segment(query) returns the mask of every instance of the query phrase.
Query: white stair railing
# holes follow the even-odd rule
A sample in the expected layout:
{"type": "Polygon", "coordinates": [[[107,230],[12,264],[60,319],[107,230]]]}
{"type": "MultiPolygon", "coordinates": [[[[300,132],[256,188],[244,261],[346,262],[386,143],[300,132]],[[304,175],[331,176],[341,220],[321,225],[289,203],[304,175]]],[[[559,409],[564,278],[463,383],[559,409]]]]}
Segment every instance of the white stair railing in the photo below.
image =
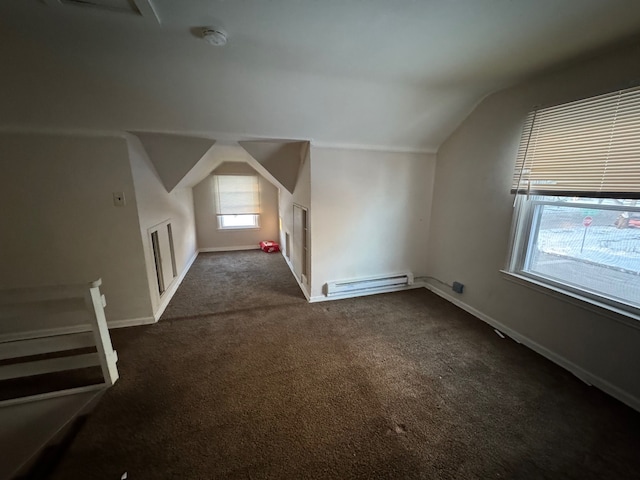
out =
{"type": "Polygon", "coordinates": [[[43,393],[2,400],[0,407],[20,403],[107,388],[115,383],[118,378],[117,364],[117,354],[113,349],[104,311],[106,304],[105,297],[100,293],[101,279],[88,284],[0,290],[0,322],[19,325],[23,319],[27,325],[35,322],[45,328],[0,337],[0,381],[96,366],[100,366],[103,379],[101,383],[72,388],[63,388],[43,393]],[[49,320],[57,322],[64,321],[65,315],[74,318],[81,317],[83,322],[68,328],[51,328],[49,320]],[[90,353],[79,353],[70,351],[94,346],[97,351],[90,353]],[[32,356],[45,356],[35,360],[32,356]],[[48,353],[57,355],[47,357],[48,353]],[[67,355],[61,353],[69,351],[67,355]]]}

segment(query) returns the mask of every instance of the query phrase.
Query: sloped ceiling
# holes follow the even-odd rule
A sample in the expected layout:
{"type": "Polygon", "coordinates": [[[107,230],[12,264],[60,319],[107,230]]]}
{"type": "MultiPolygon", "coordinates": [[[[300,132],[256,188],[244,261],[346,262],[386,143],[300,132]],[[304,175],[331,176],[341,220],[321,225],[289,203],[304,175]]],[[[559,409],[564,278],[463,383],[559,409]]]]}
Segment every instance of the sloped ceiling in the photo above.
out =
{"type": "Polygon", "coordinates": [[[244,149],[236,143],[216,143],[205,155],[188,176],[192,179],[188,186],[194,186],[210,174],[227,165],[237,166],[239,164],[244,164],[261,175],[268,181],[278,188],[284,188],[284,186],[261,164],[244,149]]]}
{"type": "Polygon", "coordinates": [[[173,135],[145,132],[131,132],[139,138],[145,149],[167,191],[171,193],[184,179],[186,183],[195,181],[200,174],[200,169],[194,169],[211,147],[215,144],[215,140],[181,135],[173,135]]]}
{"type": "Polygon", "coordinates": [[[295,188],[302,162],[302,152],[307,146],[309,142],[281,141],[239,141],[238,143],[276,179],[285,188],[293,194],[295,188]]]}
{"type": "Polygon", "coordinates": [[[51,7],[39,0],[3,0],[0,4],[0,60],[6,67],[0,77],[0,127],[170,132],[232,141],[253,138],[288,138],[310,140],[319,145],[434,151],[484,96],[496,90],[602,48],[630,41],[640,30],[640,2],[628,0],[370,0],[364,1],[264,0],[151,0],[160,22],[150,22],[141,17],[80,6],[51,7]],[[228,30],[228,45],[215,49],[198,37],[199,26],[218,25],[228,30]]]}
{"type": "Polygon", "coordinates": [[[213,147],[210,148],[194,166],[182,179],[176,186],[176,188],[189,188],[195,186],[207,176],[224,161],[225,157],[224,155],[220,155],[220,145],[216,143],[213,147]]]}
{"type": "Polygon", "coordinates": [[[211,172],[213,174],[219,174],[242,175],[255,175],[257,172],[252,166],[247,163],[238,161],[224,161],[211,172]]]}

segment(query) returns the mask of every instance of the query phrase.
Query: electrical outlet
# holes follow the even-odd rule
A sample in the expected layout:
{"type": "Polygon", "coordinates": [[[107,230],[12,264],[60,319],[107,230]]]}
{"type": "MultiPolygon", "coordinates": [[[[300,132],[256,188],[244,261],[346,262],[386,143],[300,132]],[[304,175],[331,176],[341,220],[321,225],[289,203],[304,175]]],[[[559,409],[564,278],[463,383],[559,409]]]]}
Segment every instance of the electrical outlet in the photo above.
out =
{"type": "Polygon", "coordinates": [[[122,207],[126,205],[126,201],[124,192],[114,192],[113,195],[113,200],[114,206],[118,207],[122,207]]]}
{"type": "Polygon", "coordinates": [[[461,283],[454,281],[452,285],[452,288],[454,292],[461,294],[463,293],[464,285],[461,283]]]}

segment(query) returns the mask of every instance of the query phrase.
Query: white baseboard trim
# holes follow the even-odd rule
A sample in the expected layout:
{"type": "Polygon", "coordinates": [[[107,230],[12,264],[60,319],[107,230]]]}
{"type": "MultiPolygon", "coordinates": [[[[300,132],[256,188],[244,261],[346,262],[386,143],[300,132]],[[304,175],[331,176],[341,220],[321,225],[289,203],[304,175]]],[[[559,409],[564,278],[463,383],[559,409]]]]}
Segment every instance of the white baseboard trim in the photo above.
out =
{"type": "Polygon", "coordinates": [[[590,372],[532,340],[527,337],[522,335],[489,316],[472,307],[459,299],[428,283],[425,288],[426,288],[448,301],[483,321],[511,338],[518,343],[522,344],[551,361],[570,372],[582,381],[599,389],[624,403],[635,410],[640,412],[640,399],[623,390],[600,377],[590,372]]]}
{"type": "Polygon", "coordinates": [[[92,330],[89,324],[85,325],[80,325],[34,330],[25,331],[0,334],[0,343],[18,341],[62,335],[66,335],[87,332],[92,330]]]}
{"type": "Polygon", "coordinates": [[[191,258],[190,258],[180,274],[174,280],[165,291],[162,296],[160,304],[158,308],[154,313],[153,317],[155,322],[159,320],[184,278],[199,254],[201,250],[196,250],[191,258]]]}
{"type": "Polygon", "coordinates": [[[338,300],[360,297],[384,293],[389,293],[415,289],[424,287],[424,284],[413,284],[411,285],[399,285],[372,289],[355,292],[331,295],[329,296],[323,295],[311,296],[310,303],[338,300]]]}
{"type": "MultiPolygon", "coordinates": [[[[92,331],[91,326],[87,324],[85,325],[79,325],[26,331],[0,334],[0,343],[17,341],[56,336],[68,335],[92,331]]],[[[156,322],[155,317],[137,317],[139,318],[123,319],[110,321],[106,322],[109,329],[113,329],[151,324],[156,322]]]]}
{"type": "MultiPolygon", "coordinates": [[[[181,274],[175,278],[163,296],[159,307],[153,316],[124,319],[108,320],[107,323],[109,329],[124,328],[134,326],[146,325],[156,323],[164,311],[198,255],[199,251],[196,251],[187,263],[181,274]]],[[[16,332],[0,334],[0,343],[16,341],[53,336],[66,335],[91,331],[91,327],[88,325],[80,325],[16,332]]]]}
{"type": "Polygon", "coordinates": [[[292,264],[282,251],[281,250],[281,254],[289,268],[290,269],[293,276],[297,282],[304,295],[308,302],[312,302],[308,291],[307,288],[300,280],[296,275],[292,264]]]}
{"type": "MultiPolygon", "coordinates": [[[[107,320],[108,329],[123,328],[134,326],[146,325],[156,323],[162,314],[200,252],[196,251],[187,263],[179,276],[175,278],[163,295],[162,300],[159,307],[153,316],[124,319],[107,320]]],[[[71,326],[34,330],[20,332],[0,334],[0,343],[52,336],[65,335],[91,331],[90,325],[76,325],[71,326]]]]}
{"type": "Polygon", "coordinates": [[[199,251],[203,253],[208,252],[225,252],[229,251],[250,250],[256,250],[260,249],[260,245],[246,245],[242,246],[238,246],[218,247],[214,247],[200,248],[199,251]]]}
{"type": "Polygon", "coordinates": [[[113,329],[130,327],[135,326],[146,325],[156,323],[157,320],[152,316],[147,317],[142,317],[127,319],[123,319],[111,321],[107,322],[109,329],[113,329]]]}

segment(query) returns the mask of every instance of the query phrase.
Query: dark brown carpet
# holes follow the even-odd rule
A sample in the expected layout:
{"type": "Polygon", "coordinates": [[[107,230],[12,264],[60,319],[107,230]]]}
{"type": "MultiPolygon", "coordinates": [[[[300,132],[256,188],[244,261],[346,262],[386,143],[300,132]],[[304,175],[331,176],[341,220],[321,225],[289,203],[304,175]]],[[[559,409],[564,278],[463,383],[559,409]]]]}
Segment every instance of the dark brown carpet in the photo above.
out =
{"type": "Polygon", "coordinates": [[[72,445],[54,477],[58,479],[118,479],[126,471],[129,479],[545,479],[640,479],[640,415],[510,339],[501,339],[485,324],[424,289],[313,305],[307,305],[281,256],[250,251],[225,254],[201,254],[162,319],[157,325],[113,331],[113,341],[118,351],[121,379],[105,396],[72,445]]]}

